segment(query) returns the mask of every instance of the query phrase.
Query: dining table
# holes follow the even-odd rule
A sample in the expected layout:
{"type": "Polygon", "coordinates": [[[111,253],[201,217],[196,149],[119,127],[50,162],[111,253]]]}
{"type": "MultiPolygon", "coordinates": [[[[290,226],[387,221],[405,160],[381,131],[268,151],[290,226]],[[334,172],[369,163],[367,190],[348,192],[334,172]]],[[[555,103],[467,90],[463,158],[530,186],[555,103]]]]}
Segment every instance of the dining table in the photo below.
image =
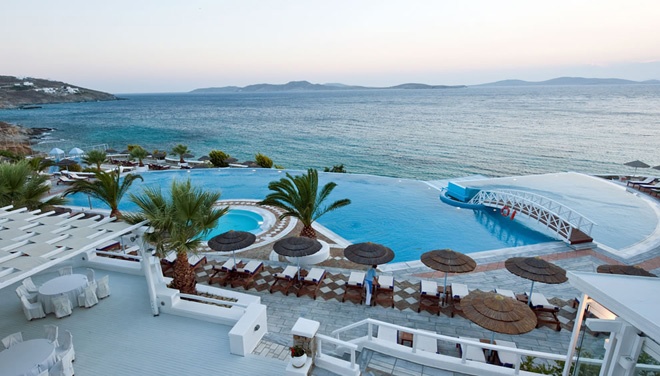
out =
{"type": "Polygon", "coordinates": [[[14,344],[9,348],[0,353],[0,373],[4,376],[36,376],[52,367],[57,362],[55,344],[45,339],[33,339],[14,344]]]}
{"type": "Polygon", "coordinates": [[[68,297],[73,307],[78,307],[78,295],[82,294],[88,282],[86,275],[78,274],[70,274],[57,277],[46,282],[38,288],[38,300],[43,306],[45,313],[51,313],[55,311],[52,301],[53,299],[62,294],[68,297]]]}

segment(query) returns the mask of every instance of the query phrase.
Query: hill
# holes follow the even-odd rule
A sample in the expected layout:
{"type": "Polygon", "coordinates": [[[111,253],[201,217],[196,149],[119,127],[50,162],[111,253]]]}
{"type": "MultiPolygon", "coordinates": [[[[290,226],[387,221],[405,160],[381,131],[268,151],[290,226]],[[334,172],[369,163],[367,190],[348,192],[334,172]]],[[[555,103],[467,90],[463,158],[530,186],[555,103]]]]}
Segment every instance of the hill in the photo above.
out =
{"type": "Polygon", "coordinates": [[[189,93],[201,94],[244,92],[268,92],[313,91],[350,90],[390,89],[440,89],[465,88],[466,86],[462,85],[456,86],[432,85],[409,83],[388,87],[374,87],[354,86],[337,83],[321,84],[313,84],[307,81],[292,81],[285,84],[258,84],[241,87],[234,86],[220,87],[201,88],[193,90],[189,93]]]}
{"type": "Polygon", "coordinates": [[[61,103],[118,100],[118,98],[111,94],[84,88],[62,82],[35,78],[21,78],[10,76],[0,76],[0,109],[23,108],[38,108],[38,105],[44,104],[61,103]]]}
{"type": "Polygon", "coordinates": [[[541,86],[564,85],[620,85],[643,84],[656,84],[660,83],[658,80],[636,81],[613,78],[594,78],[572,77],[560,77],[548,80],[536,82],[512,79],[477,85],[471,85],[474,86],[541,86]]]}

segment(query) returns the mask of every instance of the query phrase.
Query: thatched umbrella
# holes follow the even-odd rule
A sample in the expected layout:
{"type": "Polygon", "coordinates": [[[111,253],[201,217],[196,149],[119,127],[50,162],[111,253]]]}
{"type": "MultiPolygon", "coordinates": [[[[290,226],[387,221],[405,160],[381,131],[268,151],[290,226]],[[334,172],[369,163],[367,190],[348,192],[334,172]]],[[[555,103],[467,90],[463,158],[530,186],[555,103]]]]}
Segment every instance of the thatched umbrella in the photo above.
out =
{"type": "Polygon", "coordinates": [[[521,277],[532,281],[528,302],[531,306],[531,299],[534,286],[534,282],[540,282],[550,284],[558,284],[566,282],[568,279],[566,276],[566,271],[562,268],[546,261],[538,257],[514,257],[506,260],[505,265],[506,269],[512,273],[521,277]]]}
{"type": "Polygon", "coordinates": [[[443,249],[441,250],[433,250],[422,254],[421,259],[423,264],[435,270],[444,272],[444,287],[443,292],[447,294],[447,277],[448,273],[464,273],[473,271],[476,267],[476,262],[470,257],[464,254],[448,249],[443,249]]]}
{"type": "Polygon", "coordinates": [[[651,273],[640,267],[635,265],[615,265],[605,264],[597,267],[597,272],[600,273],[612,274],[627,275],[636,276],[657,277],[655,274],[651,273]]]}
{"type": "Polygon", "coordinates": [[[526,333],[534,329],[537,324],[537,319],[536,315],[529,306],[514,299],[502,296],[493,292],[484,292],[477,290],[471,292],[461,300],[461,306],[465,317],[480,326],[493,332],[491,338],[491,344],[493,341],[495,332],[504,334],[515,335],[526,333]]]}
{"type": "Polygon", "coordinates": [[[73,165],[77,164],[77,162],[73,160],[69,159],[63,159],[59,161],[55,164],[59,167],[65,167],[68,172],[68,167],[73,165]]]}
{"type": "Polygon", "coordinates": [[[306,237],[296,236],[288,237],[277,241],[273,246],[274,251],[280,255],[291,257],[296,257],[299,271],[300,271],[300,257],[312,255],[321,250],[322,245],[318,240],[306,237]]]}
{"type": "Polygon", "coordinates": [[[210,157],[205,155],[206,156],[203,156],[199,158],[198,157],[198,161],[209,161],[210,159],[210,157]]]}
{"type": "Polygon", "coordinates": [[[105,152],[108,154],[115,154],[119,152],[115,149],[110,148],[105,150],[105,152]]]}
{"type": "Polygon", "coordinates": [[[626,166],[633,167],[634,169],[634,173],[632,174],[636,174],[637,167],[638,168],[647,168],[651,167],[647,164],[641,161],[637,160],[629,162],[623,164],[626,166]]]}
{"type": "Polygon", "coordinates": [[[344,249],[344,256],[349,260],[356,263],[364,265],[378,265],[387,263],[393,260],[394,256],[394,252],[389,248],[380,244],[369,242],[359,243],[350,245],[344,249]]]}
{"type": "Polygon", "coordinates": [[[229,230],[229,231],[216,236],[215,236],[208,241],[208,245],[213,251],[222,252],[227,252],[231,251],[234,261],[234,265],[236,265],[235,255],[234,251],[250,246],[256,241],[256,236],[250,232],[229,230]]]}

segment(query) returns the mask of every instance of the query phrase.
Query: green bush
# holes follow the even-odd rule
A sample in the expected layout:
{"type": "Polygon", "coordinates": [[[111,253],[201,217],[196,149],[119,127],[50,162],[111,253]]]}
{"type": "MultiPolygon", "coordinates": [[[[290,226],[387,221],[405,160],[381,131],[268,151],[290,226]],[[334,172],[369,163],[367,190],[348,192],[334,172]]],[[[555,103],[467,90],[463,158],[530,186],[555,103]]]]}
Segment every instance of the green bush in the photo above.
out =
{"type": "Polygon", "coordinates": [[[258,152],[255,156],[255,161],[259,167],[266,168],[272,168],[273,166],[273,161],[268,157],[258,152]]]}
{"type": "Polygon", "coordinates": [[[210,162],[216,167],[228,167],[228,165],[227,161],[230,157],[230,155],[220,150],[212,150],[209,154],[210,162]]]}
{"type": "Polygon", "coordinates": [[[324,172],[341,173],[347,173],[347,172],[343,164],[338,164],[340,165],[335,165],[331,168],[326,167],[324,168],[324,172]]]}

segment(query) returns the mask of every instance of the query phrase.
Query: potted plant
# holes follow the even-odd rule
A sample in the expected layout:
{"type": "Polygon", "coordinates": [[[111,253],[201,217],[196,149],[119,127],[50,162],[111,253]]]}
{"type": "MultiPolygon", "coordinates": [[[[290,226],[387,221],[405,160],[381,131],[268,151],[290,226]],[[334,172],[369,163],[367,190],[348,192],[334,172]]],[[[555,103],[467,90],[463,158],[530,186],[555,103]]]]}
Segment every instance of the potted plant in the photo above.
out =
{"type": "Polygon", "coordinates": [[[297,368],[303,367],[305,364],[307,359],[307,355],[304,350],[302,346],[298,345],[295,345],[290,347],[291,355],[292,360],[291,361],[293,366],[297,368]]]}

